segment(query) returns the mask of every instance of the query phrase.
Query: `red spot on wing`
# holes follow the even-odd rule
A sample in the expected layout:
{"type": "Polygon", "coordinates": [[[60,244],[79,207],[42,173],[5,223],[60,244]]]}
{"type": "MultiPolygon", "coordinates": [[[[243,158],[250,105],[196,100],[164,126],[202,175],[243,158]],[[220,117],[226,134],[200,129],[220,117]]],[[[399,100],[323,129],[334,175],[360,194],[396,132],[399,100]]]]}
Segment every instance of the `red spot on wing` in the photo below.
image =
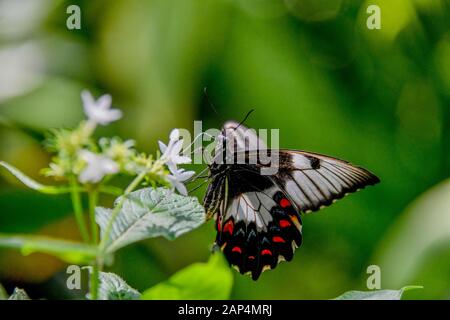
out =
{"type": "Polygon", "coordinates": [[[237,252],[241,254],[242,252],[241,248],[237,246],[236,246],[234,247],[233,247],[231,251],[233,252],[237,252]]]}
{"type": "Polygon", "coordinates": [[[287,220],[281,220],[280,219],[279,224],[281,228],[285,228],[291,226],[291,222],[290,222],[287,220]]]}
{"type": "Polygon", "coordinates": [[[272,253],[269,249],[265,249],[261,251],[261,255],[272,255],[272,253]]]}
{"type": "Polygon", "coordinates": [[[228,232],[231,236],[233,233],[233,231],[234,225],[232,220],[230,220],[226,223],[225,224],[223,228],[223,232],[228,232]]]}
{"type": "Polygon", "coordinates": [[[273,242],[280,243],[285,243],[285,241],[282,237],[278,236],[275,236],[272,238],[273,242]]]}
{"type": "Polygon", "coordinates": [[[284,198],[283,197],[280,201],[280,206],[283,208],[290,207],[291,205],[290,201],[288,199],[284,198]]]}

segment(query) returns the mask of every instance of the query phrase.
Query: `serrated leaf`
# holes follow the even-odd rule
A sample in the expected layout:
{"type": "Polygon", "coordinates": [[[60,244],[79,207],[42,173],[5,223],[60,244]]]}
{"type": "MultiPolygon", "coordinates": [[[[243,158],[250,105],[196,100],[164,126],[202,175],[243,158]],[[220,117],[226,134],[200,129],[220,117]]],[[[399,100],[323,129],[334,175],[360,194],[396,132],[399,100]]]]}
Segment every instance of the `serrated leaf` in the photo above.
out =
{"type": "Polygon", "coordinates": [[[0,247],[16,249],[20,250],[23,255],[28,255],[35,252],[46,253],[57,257],[69,263],[78,264],[91,262],[96,257],[98,249],[94,246],[71,241],[58,239],[42,236],[37,236],[0,234],[0,247]]]}
{"type": "Polygon", "coordinates": [[[12,294],[8,299],[9,300],[30,300],[29,296],[27,294],[23,289],[15,288],[12,294]]]}
{"type": "Polygon", "coordinates": [[[229,299],[233,283],[233,276],[231,271],[223,256],[219,252],[212,255],[207,263],[195,263],[177,272],[166,281],[162,282],[147,290],[142,294],[142,299],[147,300],[157,300],[161,299],[174,300],[218,300],[229,299]]]}
{"type": "MultiPolygon", "coordinates": [[[[113,224],[106,252],[113,252],[131,243],[149,238],[161,236],[171,240],[201,225],[205,220],[204,208],[198,202],[197,198],[181,196],[166,188],[145,188],[128,194],[124,201],[122,207],[113,224]]],[[[100,207],[96,207],[96,220],[103,235],[110,219],[112,210],[100,207]]],[[[120,202],[122,198],[117,198],[116,203],[120,202]]]]}
{"type": "Polygon", "coordinates": [[[384,290],[362,291],[349,291],[341,295],[333,300],[400,300],[404,292],[410,290],[424,288],[420,286],[406,286],[399,290],[384,290]]]}
{"type": "Polygon", "coordinates": [[[30,188],[37,191],[48,194],[57,194],[66,193],[71,190],[67,187],[62,187],[50,186],[44,185],[36,181],[29,177],[18,169],[11,165],[3,161],[0,161],[0,166],[6,169],[25,185],[30,188]]]}
{"type": "MultiPolygon", "coordinates": [[[[99,272],[99,277],[98,300],[136,300],[140,299],[141,295],[139,292],[130,286],[119,276],[113,273],[103,272],[99,272]]],[[[92,270],[92,267],[85,267],[91,274],[92,270]]]]}

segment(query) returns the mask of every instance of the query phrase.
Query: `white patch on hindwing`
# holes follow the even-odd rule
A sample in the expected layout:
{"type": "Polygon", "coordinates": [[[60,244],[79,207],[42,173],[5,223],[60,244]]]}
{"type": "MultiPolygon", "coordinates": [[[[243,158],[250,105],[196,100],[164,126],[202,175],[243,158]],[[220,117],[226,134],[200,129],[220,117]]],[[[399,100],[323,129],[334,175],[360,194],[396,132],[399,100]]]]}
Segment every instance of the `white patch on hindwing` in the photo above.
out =
{"type": "Polygon", "coordinates": [[[274,186],[261,192],[254,191],[250,192],[246,192],[233,199],[227,209],[224,221],[226,221],[231,217],[233,217],[235,224],[240,221],[244,221],[247,225],[253,222],[256,226],[258,232],[262,231],[267,232],[267,226],[273,219],[270,211],[272,207],[277,206],[277,203],[272,199],[275,193],[280,190],[278,187],[274,186]]]}

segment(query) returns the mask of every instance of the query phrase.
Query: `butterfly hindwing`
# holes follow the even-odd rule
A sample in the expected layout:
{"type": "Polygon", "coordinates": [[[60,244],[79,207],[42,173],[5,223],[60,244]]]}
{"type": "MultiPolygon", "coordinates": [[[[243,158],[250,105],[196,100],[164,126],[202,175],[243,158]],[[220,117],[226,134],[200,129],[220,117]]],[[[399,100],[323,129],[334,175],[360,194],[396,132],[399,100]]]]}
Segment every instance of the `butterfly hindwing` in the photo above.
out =
{"type": "Polygon", "coordinates": [[[293,259],[294,249],[301,245],[302,239],[301,228],[302,228],[300,216],[293,205],[284,194],[275,184],[262,191],[249,191],[233,196],[223,214],[219,213],[216,222],[217,235],[216,243],[222,250],[230,264],[238,269],[242,274],[250,273],[255,281],[263,271],[275,268],[280,261],[293,259]]]}
{"type": "Polygon", "coordinates": [[[301,218],[295,206],[270,176],[260,175],[256,166],[242,165],[237,164],[229,167],[225,183],[226,187],[225,196],[219,209],[216,219],[217,236],[216,243],[223,251],[229,263],[234,266],[243,274],[250,273],[255,281],[263,271],[275,268],[279,262],[285,260],[289,261],[293,258],[294,250],[302,243],[301,224],[301,218]]]}

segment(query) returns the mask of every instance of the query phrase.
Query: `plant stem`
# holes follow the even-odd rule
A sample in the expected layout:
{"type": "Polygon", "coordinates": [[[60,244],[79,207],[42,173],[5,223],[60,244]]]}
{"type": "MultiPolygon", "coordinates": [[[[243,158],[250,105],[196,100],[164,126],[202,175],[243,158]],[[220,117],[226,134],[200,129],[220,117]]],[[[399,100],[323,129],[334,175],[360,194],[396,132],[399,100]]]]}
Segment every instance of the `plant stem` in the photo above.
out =
{"type": "Polygon", "coordinates": [[[119,196],[123,193],[123,189],[117,187],[104,185],[101,185],[99,189],[100,192],[106,194],[114,195],[115,196],[119,196]]]}
{"type": "Polygon", "coordinates": [[[113,224],[117,216],[118,215],[127,195],[133,191],[140,183],[148,172],[144,170],[134,179],[126,189],[118,204],[114,208],[111,214],[111,217],[108,222],[107,226],[100,242],[99,249],[101,255],[105,249],[111,233],[113,224]]]}
{"type": "Polygon", "coordinates": [[[71,198],[75,216],[81,236],[84,242],[88,243],[89,241],[89,236],[86,225],[83,215],[83,211],[80,193],[78,184],[75,177],[71,177],[70,179],[71,189],[71,198]]]}
{"type": "MultiPolygon", "coordinates": [[[[89,212],[92,242],[95,245],[97,245],[99,240],[98,232],[98,228],[95,219],[95,209],[98,201],[99,189],[95,188],[88,190],[89,212]]],[[[100,260],[96,259],[92,267],[92,272],[90,276],[90,292],[91,300],[98,300],[99,272],[99,261],[100,260]]]]}
{"type": "Polygon", "coordinates": [[[105,230],[103,233],[98,247],[99,251],[97,258],[93,267],[92,275],[90,280],[91,284],[91,296],[92,300],[96,300],[98,297],[98,284],[99,270],[101,270],[103,266],[104,260],[105,250],[109,240],[113,225],[121,209],[127,195],[134,191],[139,185],[145,177],[148,174],[158,169],[162,166],[164,162],[160,161],[156,161],[153,165],[150,171],[144,170],[137,176],[135,178],[125,190],[119,201],[112,211],[111,216],[109,220],[105,230]]]}
{"type": "Polygon", "coordinates": [[[91,231],[92,243],[94,244],[98,244],[99,238],[98,233],[98,229],[95,218],[95,208],[97,204],[98,200],[98,191],[97,189],[93,189],[88,192],[89,208],[90,223],[91,231]]]}
{"type": "Polygon", "coordinates": [[[99,266],[97,261],[96,261],[93,266],[92,272],[90,278],[90,290],[91,300],[97,300],[98,298],[99,275],[99,266]]]}

